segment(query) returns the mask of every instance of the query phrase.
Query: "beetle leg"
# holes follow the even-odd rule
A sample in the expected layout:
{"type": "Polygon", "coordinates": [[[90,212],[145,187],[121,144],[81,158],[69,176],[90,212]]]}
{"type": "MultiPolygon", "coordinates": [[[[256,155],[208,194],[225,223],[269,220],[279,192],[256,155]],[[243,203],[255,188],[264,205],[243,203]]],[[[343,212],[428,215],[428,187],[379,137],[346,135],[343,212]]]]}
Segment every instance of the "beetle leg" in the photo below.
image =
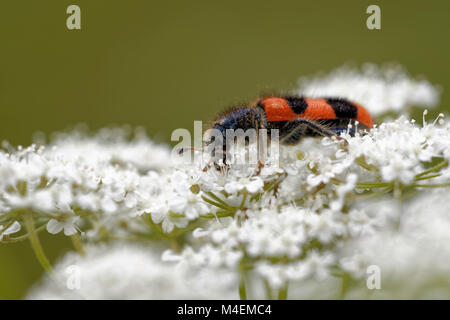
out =
{"type": "Polygon", "coordinates": [[[339,141],[343,141],[346,146],[349,143],[343,138],[339,136],[334,132],[319,124],[314,122],[303,119],[296,119],[288,122],[286,124],[280,131],[284,131],[281,140],[280,138],[280,143],[285,144],[297,144],[305,135],[306,130],[309,129],[322,136],[329,137],[329,138],[334,137],[339,141]]]}

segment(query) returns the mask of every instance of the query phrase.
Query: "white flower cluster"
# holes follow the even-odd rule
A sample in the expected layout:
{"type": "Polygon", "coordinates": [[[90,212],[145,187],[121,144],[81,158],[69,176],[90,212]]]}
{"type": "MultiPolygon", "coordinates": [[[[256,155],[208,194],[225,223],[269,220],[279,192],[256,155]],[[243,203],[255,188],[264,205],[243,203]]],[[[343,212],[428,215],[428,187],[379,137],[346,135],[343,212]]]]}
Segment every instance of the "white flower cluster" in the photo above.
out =
{"type": "Polygon", "coordinates": [[[416,106],[424,107],[428,108],[436,106],[439,100],[439,92],[438,88],[432,85],[425,79],[411,79],[403,68],[398,65],[388,65],[383,68],[380,68],[373,64],[365,64],[360,68],[345,66],[334,70],[326,75],[319,75],[315,77],[302,77],[299,81],[299,88],[295,93],[311,97],[338,97],[345,98],[363,105],[374,115],[378,115],[389,111],[398,112],[405,112],[407,107],[416,106]]]}
{"type": "Polygon", "coordinates": [[[381,290],[364,290],[364,287],[355,288],[349,292],[349,298],[377,298],[390,299],[394,298],[425,299],[449,299],[450,275],[448,265],[450,258],[449,238],[450,218],[450,206],[447,202],[448,188],[432,190],[419,195],[402,206],[398,203],[397,207],[385,200],[374,200],[366,210],[384,216],[392,222],[383,225],[378,231],[360,239],[351,239],[339,254],[341,267],[356,278],[366,276],[367,266],[375,265],[381,269],[381,290]]]}
{"type": "MultiPolygon", "coordinates": [[[[102,228],[120,220],[117,216],[135,215],[141,191],[145,196],[158,192],[157,176],[152,170],[160,170],[170,165],[169,147],[157,145],[141,134],[130,141],[126,139],[126,129],[103,129],[93,138],[75,132],[58,136],[54,142],[47,146],[36,147],[36,145],[7,152],[0,150],[0,223],[4,222],[18,224],[24,212],[32,212],[36,219],[37,224],[44,224],[50,233],[57,233],[63,230],[66,235],[76,234],[78,226],[86,222],[83,218],[88,217],[93,229],[102,228]]],[[[15,227],[15,231],[21,230],[15,227]]]]}
{"type": "Polygon", "coordinates": [[[133,245],[116,245],[112,246],[98,246],[88,248],[86,256],[82,256],[75,254],[69,254],[57,265],[53,274],[45,278],[42,285],[38,285],[29,292],[28,299],[132,299],[138,300],[154,299],[238,299],[238,294],[233,285],[236,280],[235,274],[226,271],[218,272],[214,270],[193,270],[176,266],[161,261],[158,248],[133,245]]]}
{"type": "MultiPolygon", "coordinates": [[[[54,273],[60,284],[66,281],[63,270],[70,265],[79,265],[83,279],[80,290],[72,293],[49,277],[30,294],[31,298],[88,298],[234,298],[239,297],[264,298],[340,298],[389,297],[400,298],[449,297],[450,261],[450,204],[445,197],[450,186],[450,127],[441,114],[434,122],[419,124],[402,116],[393,121],[383,123],[367,132],[353,136],[343,133],[346,144],[330,139],[305,139],[297,146],[281,148],[278,162],[269,157],[260,173],[254,166],[205,167],[197,163],[182,166],[172,161],[169,148],[154,143],[141,134],[129,139],[122,129],[103,130],[94,136],[72,133],[60,136],[46,146],[0,152],[0,242],[17,241],[28,236],[30,224],[22,224],[24,215],[32,213],[37,233],[45,229],[52,233],[63,231],[67,236],[82,232],[81,240],[89,246],[85,257],[72,253],[56,267],[54,273]],[[376,265],[381,271],[381,289],[375,292],[366,286],[367,267],[376,265]],[[103,246],[106,241],[139,242],[142,248],[103,246]]],[[[398,98],[402,107],[415,103],[430,103],[435,97],[433,88],[406,78],[395,70],[391,75],[376,73],[350,76],[342,80],[348,87],[364,78],[363,85],[352,90],[368,98],[369,108],[378,107],[379,112],[398,108],[391,103],[398,98]],[[423,85],[425,89],[416,91],[415,101],[406,99],[411,87],[423,85]],[[365,96],[373,85],[378,96],[365,96]]],[[[327,89],[329,80],[325,79],[320,89],[327,89]]]]}
{"type": "MultiPolygon", "coordinates": [[[[224,172],[215,169],[199,170],[194,166],[181,169],[167,167],[158,171],[138,172],[129,164],[119,167],[112,165],[119,177],[97,188],[93,196],[98,192],[109,198],[115,209],[94,215],[75,216],[87,221],[81,229],[89,234],[100,233],[103,228],[124,239],[158,240],[173,247],[162,254],[162,260],[184,270],[199,272],[224,272],[235,278],[262,280],[271,292],[289,287],[290,292],[299,292],[299,297],[309,297],[302,288],[306,282],[311,293],[318,289],[311,283],[331,281],[336,287],[336,280],[347,275],[359,285],[348,289],[348,297],[370,296],[364,281],[366,267],[374,264],[382,268],[384,282],[393,277],[398,286],[380,293],[381,297],[401,297],[413,292],[404,288],[417,269],[425,270],[414,283],[420,283],[420,295],[415,291],[415,297],[434,296],[426,288],[437,289],[428,282],[435,278],[450,276],[445,265],[450,262],[450,247],[446,243],[448,239],[450,206],[445,197],[450,179],[448,167],[450,144],[450,125],[443,121],[420,125],[401,117],[395,121],[382,124],[368,133],[353,136],[342,134],[349,144],[343,146],[329,140],[307,139],[297,146],[285,148],[278,166],[268,166],[257,176],[254,168],[230,168],[224,172]]],[[[44,291],[31,297],[66,297],[59,291],[53,291],[54,285],[47,284],[44,291]]],[[[109,260],[88,255],[83,262],[96,264],[105,271],[109,260]]],[[[87,287],[86,292],[97,292],[85,297],[101,297],[102,283],[97,283],[97,291],[87,287]]],[[[264,298],[261,290],[249,287],[255,297],[264,298]]],[[[29,190],[27,194],[43,192],[37,188],[29,190]]],[[[32,207],[38,217],[42,207],[32,207]]],[[[105,274],[120,272],[113,267],[105,274]]],[[[181,278],[171,279],[182,282],[190,280],[181,278]]],[[[124,297],[136,297],[125,292],[124,297]]],[[[86,237],[92,241],[99,237],[86,237]]],[[[104,293],[107,298],[115,295],[104,293]]],[[[174,292],[185,292],[178,288],[174,292]]]]}

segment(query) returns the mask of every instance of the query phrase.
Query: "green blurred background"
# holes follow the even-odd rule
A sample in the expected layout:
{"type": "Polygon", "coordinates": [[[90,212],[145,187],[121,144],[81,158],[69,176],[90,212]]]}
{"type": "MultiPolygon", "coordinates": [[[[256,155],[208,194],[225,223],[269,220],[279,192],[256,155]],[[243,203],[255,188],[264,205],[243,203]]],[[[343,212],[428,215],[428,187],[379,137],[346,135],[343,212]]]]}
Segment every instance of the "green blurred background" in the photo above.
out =
{"type": "MultiPolygon", "coordinates": [[[[112,124],[143,125],[151,135],[162,141],[168,141],[173,128],[192,128],[193,120],[208,120],[223,107],[254,98],[262,91],[293,89],[299,76],[330,70],[347,62],[400,62],[414,75],[425,75],[432,83],[441,84],[444,89],[450,86],[450,44],[447,37],[450,27],[450,1],[373,1],[358,0],[262,1],[178,1],[44,0],[38,1],[2,0],[0,6],[0,140],[7,140],[15,144],[29,144],[33,133],[39,131],[50,133],[81,122],[87,123],[93,129],[112,124]],[[367,30],[365,9],[371,4],[378,4],[381,8],[381,30],[367,30]],[[67,30],[66,25],[66,7],[75,3],[81,7],[81,30],[67,30]]],[[[21,298],[42,273],[28,243],[0,245],[0,298],[21,298]]],[[[63,236],[42,235],[43,246],[53,261],[70,248],[70,241],[63,236]]],[[[450,106],[450,95],[444,90],[441,106],[450,106]]]]}

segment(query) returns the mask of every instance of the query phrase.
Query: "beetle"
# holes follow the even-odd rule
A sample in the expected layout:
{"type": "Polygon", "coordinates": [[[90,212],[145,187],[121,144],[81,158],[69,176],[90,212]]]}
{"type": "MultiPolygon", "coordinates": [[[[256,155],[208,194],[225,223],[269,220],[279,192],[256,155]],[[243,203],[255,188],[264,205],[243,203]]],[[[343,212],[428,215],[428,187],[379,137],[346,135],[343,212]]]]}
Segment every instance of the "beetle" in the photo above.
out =
{"type": "MultiPolygon", "coordinates": [[[[354,124],[358,122],[358,130],[372,128],[374,124],[370,113],[361,105],[343,98],[311,98],[300,96],[268,96],[250,104],[231,108],[222,113],[212,122],[210,129],[218,130],[223,136],[222,142],[223,146],[224,162],[226,155],[226,136],[227,130],[235,130],[240,129],[244,130],[253,129],[257,131],[261,129],[279,129],[279,144],[294,145],[298,143],[305,137],[321,136],[334,137],[346,143],[345,139],[339,137],[340,132],[348,132],[354,136],[356,125],[349,128],[349,124],[354,124]]],[[[206,142],[209,146],[215,140],[211,137],[206,142]]]]}

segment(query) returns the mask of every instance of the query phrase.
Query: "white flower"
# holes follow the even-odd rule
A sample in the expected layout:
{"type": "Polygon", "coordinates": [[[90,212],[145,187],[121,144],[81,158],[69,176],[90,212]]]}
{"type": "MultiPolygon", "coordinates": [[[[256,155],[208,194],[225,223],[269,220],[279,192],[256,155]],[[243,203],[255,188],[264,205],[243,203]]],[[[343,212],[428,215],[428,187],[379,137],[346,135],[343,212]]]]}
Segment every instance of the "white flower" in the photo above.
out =
{"type": "Polygon", "coordinates": [[[194,194],[187,185],[180,188],[176,188],[176,192],[168,201],[168,205],[171,211],[177,213],[183,213],[187,219],[192,220],[200,216],[209,212],[209,208],[201,198],[201,194],[194,194]]]}
{"type": "MultiPolygon", "coordinates": [[[[16,221],[14,221],[7,229],[0,233],[0,241],[3,240],[4,236],[6,236],[17,232],[20,231],[21,227],[20,223],[16,221]]],[[[0,225],[0,231],[3,230],[4,226],[0,225]]]]}
{"type": "Polygon", "coordinates": [[[339,211],[343,208],[345,198],[348,193],[354,190],[358,178],[356,174],[352,173],[351,173],[347,176],[346,180],[347,179],[346,183],[337,187],[336,190],[338,197],[337,199],[331,202],[330,207],[333,211],[339,211]]]}
{"type": "Polygon", "coordinates": [[[80,217],[76,216],[72,216],[68,217],[65,217],[60,220],[54,219],[50,219],[48,223],[47,224],[47,230],[49,233],[56,234],[64,230],[64,234],[67,236],[73,235],[73,234],[77,233],[77,223],[80,219],[80,217]]]}
{"type": "Polygon", "coordinates": [[[169,233],[174,230],[174,225],[180,228],[184,228],[188,224],[188,220],[184,218],[174,218],[170,216],[169,203],[168,204],[169,199],[164,197],[163,198],[155,199],[155,203],[152,206],[150,210],[149,208],[146,212],[150,213],[153,221],[158,224],[160,223],[162,224],[162,228],[164,232],[169,233]]]}
{"type": "Polygon", "coordinates": [[[256,193],[262,191],[264,184],[263,180],[259,177],[248,178],[244,177],[243,178],[237,179],[225,184],[225,191],[230,194],[233,194],[245,189],[250,193],[256,193]]]}

